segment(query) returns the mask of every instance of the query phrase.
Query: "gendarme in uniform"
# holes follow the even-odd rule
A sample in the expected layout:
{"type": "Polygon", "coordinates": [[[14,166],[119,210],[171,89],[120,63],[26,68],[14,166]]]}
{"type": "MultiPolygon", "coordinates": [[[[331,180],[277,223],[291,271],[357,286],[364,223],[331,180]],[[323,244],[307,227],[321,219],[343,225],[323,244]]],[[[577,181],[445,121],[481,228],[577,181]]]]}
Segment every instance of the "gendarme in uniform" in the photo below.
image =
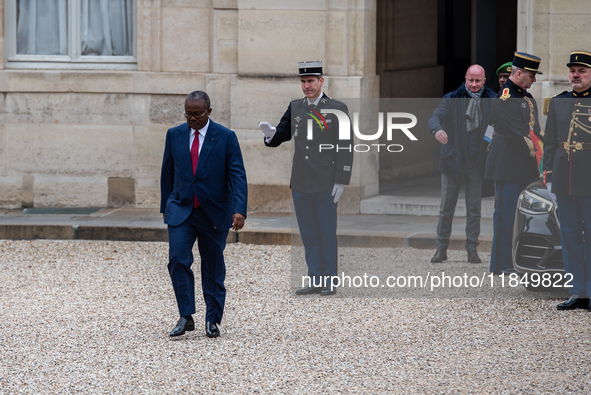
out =
{"type": "MultiPolygon", "coordinates": [[[[545,182],[552,182],[552,192],[558,195],[591,196],[591,87],[581,92],[570,91],[561,93],[551,100],[546,125],[546,137],[544,151],[544,168],[545,182]]],[[[584,64],[591,69],[591,53],[577,51],[571,54],[571,61],[568,66],[580,64],[584,64]]]]}
{"type": "Polygon", "coordinates": [[[544,150],[544,180],[551,192],[555,194],[560,218],[562,249],[565,271],[573,276],[569,290],[572,298],[556,306],[561,310],[568,310],[576,308],[589,308],[589,297],[591,297],[591,126],[591,52],[575,51],[570,54],[569,71],[569,81],[574,90],[557,95],[551,101],[546,126],[546,134],[544,150]]]}
{"type": "Polygon", "coordinates": [[[337,203],[344,188],[350,182],[353,157],[352,140],[339,140],[339,124],[337,115],[323,110],[338,110],[348,117],[348,110],[345,104],[329,97],[322,92],[322,63],[318,61],[299,63],[299,72],[302,89],[306,97],[291,102],[276,128],[272,128],[268,123],[262,121],[259,126],[265,136],[265,144],[270,147],[276,147],[287,141],[294,140],[293,162],[290,183],[296,216],[305,252],[308,275],[312,281],[307,285],[302,281],[303,288],[296,291],[298,295],[318,293],[322,295],[335,294],[330,277],[337,276],[337,264],[338,258],[336,228],[337,224],[337,203]]]}
{"type": "Polygon", "coordinates": [[[503,88],[497,95],[493,106],[492,121],[494,128],[494,136],[491,143],[485,170],[485,179],[494,180],[496,200],[494,215],[494,230],[491,256],[490,271],[497,274],[514,272],[512,257],[512,236],[514,217],[519,194],[528,184],[540,176],[536,156],[536,150],[542,150],[532,140],[530,128],[536,137],[542,139],[538,116],[538,111],[536,102],[527,90],[536,80],[540,58],[520,52],[515,52],[510,76],[503,88]]]}

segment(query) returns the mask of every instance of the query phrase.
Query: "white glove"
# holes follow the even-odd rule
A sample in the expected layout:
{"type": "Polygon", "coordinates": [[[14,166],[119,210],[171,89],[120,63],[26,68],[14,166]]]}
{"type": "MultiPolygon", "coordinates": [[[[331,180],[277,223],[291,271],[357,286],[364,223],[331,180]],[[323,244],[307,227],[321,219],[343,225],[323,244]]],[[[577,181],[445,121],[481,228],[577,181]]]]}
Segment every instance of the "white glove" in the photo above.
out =
{"type": "Polygon", "coordinates": [[[549,182],[547,184],[546,182],[546,187],[551,198],[555,205],[556,204],[557,206],[556,196],[555,194],[551,192],[551,188],[552,184],[553,183],[549,182]]]}
{"type": "Polygon", "coordinates": [[[271,126],[268,122],[259,122],[259,127],[263,134],[267,142],[273,137],[276,131],[276,128],[271,126]]]}
{"type": "Polygon", "coordinates": [[[335,184],[332,191],[332,195],[334,198],[334,200],[333,200],[335,204],[338,202],[344,189],[344,185],[340,184],[335,184]]]}

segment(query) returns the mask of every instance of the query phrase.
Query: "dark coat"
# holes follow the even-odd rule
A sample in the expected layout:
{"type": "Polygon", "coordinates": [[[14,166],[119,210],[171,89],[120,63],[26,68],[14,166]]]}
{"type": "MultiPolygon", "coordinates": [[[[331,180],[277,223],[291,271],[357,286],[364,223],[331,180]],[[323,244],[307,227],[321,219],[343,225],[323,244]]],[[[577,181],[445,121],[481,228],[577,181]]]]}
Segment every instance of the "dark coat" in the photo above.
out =
{"type": "MultiPolygon", "coordinates": [[[[462,173],[464,166],[468,161],[469,143],[469,138],[466,128],[466,112],[470,97],[466,91],[463,83],[458,89],[445,95],[437,108],[429,119],[429,127],[432,134],[441,129],[445,131],[448,136],[448,143],[440,146],[440,164],[439,169],[441,173],[450,176],[456,176],[462,173]]],[[[496,93],[485,85],[481,98],[486,100],[480,100],[481,116],[480,127],[471,133],[477,133],[476,141],[478,152],[478,161],[483,167],[485,162],[487,142],[483,140],[489,122],[492,100],[496,93]]]]}
{"type": "Polygon", "coordinates": [[[553,98],[550,103],[546,127],[544,150],[544,167],[547,182],[552,182],[552,192],[560,195],[591,196],[591,89],[584,92],[578,93],[572,91],[563,93],[553,98]],[[573,126],[570,144],[582,143],[581,150],[571,147],[568,151],[564,149],[564,142],[568,142],[569,132],[574,112],[576,116],[576,121],[573,126]]]}
{"type": "Polygon", "coordinates": [[[536,158],[531,156],[531,152],[526,140],[530,139],[530,124],[532,115],[534,119],[533,131],[538,137],[542,138],[538,117],[537,103],[527,91],[520,88],[512,81],[508,80],[495,100],[492,111],[492,121],[495,131],[488,155],[485,171],[485,178],[500,182],[516,183],[525,186],[540,176],[536,158]],[[529,99],[533,106],[532,112],[525,96],[529,99]]]}
{"type": "MultiPolygon", "coordinates": [[[[290,185],[293,190],[305,193],[314,193],[331,192],[335,184],[349,185],[353,158],[353,140],[339,140],[339,125],[336,114],[327,114],[323,116],[325,122],[320,121],[324,129],[308,114],[315,114],[308,109],[307,98],[291,102],[276,128],[276,133],[270,141],[264,143],[270,147],[275,147],[294,138],[294,145],[293,162],[290,185]],[[312,120],[313,130],[313,139],[309,140],[307,136],[307,128],[308,120],[312,120]],[[336,146],[348,148],[336,150],[336,146]],[[333,149],[325,148],[333,145],[333,149]]],[[[336,109],[348,114],[348,109],[346,104],[323,95],[315,111],[321,113],[323,109],[336,109]]],[[[319,119],[318,114],[314,115],[319,119]]]]}

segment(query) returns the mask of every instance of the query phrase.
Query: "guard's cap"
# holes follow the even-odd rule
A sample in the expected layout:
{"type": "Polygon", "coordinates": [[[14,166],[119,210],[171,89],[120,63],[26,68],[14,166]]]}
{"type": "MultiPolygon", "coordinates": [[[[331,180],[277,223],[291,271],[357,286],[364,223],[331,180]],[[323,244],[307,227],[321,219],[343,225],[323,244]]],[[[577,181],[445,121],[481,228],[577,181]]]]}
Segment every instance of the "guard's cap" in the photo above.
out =
{"type": "Polygon", "coordinates": [[[570,61],[567,65],[567,67],[571,67],[573,65],[580,65],[591,68],[591,53],[583,51],[573,51],[570,55],[570,61]]]}
{"type": "Polygon", "coordinates": [[[511,70],[512,62],[506,62],[497,69],[496,74],[498,75],[501,73],[511,73],[511,70]]]}
{"type": "Polygon", "coordinates": [[[299,70],[299,75],[302,76],[308,75],[321,76],[322,74],[322,61],[305,61],[303,62],[298,62],[299,70]]]}
{"type": "Polygon", "coordinates": [[[541,61],[539,57],[529,54],[521,52],[515,52],[514,57],[512,63],[513,66],[538,74],[544,74],[537,70],[541,61]]]}

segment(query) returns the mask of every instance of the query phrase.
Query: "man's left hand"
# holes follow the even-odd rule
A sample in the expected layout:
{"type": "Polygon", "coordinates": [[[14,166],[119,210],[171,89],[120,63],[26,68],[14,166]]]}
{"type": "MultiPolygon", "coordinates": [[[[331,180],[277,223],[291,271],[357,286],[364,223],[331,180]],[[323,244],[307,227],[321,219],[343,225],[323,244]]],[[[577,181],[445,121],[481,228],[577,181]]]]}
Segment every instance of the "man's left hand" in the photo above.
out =
{"type": "Polygon", "coordinates": [[[233,218],[232,229],[235,231],[242,229],[245,223],[245,217],[244,215],[239,213],[235,213],[234,215],[233,213],[233,218]]]}

